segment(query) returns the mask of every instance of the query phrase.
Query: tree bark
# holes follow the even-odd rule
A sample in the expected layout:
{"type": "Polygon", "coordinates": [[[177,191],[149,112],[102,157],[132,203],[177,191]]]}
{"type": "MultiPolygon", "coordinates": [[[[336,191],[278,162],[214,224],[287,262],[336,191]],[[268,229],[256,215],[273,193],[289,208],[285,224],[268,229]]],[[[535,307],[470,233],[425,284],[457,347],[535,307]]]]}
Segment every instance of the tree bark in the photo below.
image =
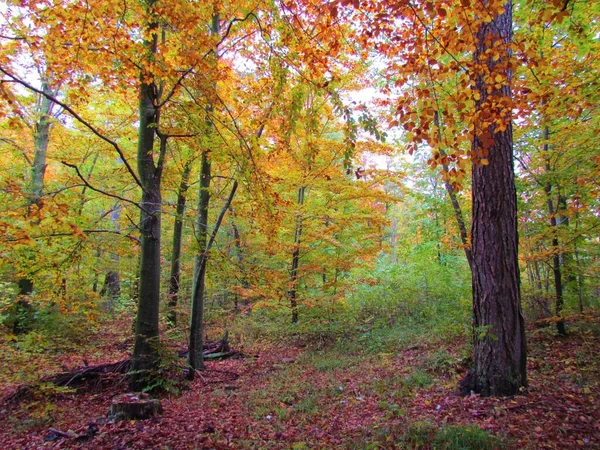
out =
{"type": "MultiPolygon", "coordinates": [[[[34,159],[31,171],[32,175],[30,193],[32,197],[32,203],[38,203],[43,193],[44,179],[47,165],[46,162],[51,127],[52,123],[51,119],[53,102],[48,97],[41,95],[38,101],[38,107],[36,112],[39,114],[39,118],[35,125],[34,142],[34,159]]],[[[51,88],[47,81],[43,81],[41,87],[43,92],[51,96],[56,94],[51,88]]]]}
{"type": "MultiPolygon", "coordinates": [[[[479,163],[473,166],[472,183],[473,218],[471,232],[472,240],[473,272],[474,352],[473,365],[469,373],[461,382],[461,392],[468,393],[472,391],[485,395],[514,395],[527,386],[526,369],[526,347],[524,321],[521,310],[518,251],[516,192],[514,176],[512,127],[509,117],[505,117],[504,132],[493,125],[478,123],[472,150],[479,163]],[[483,159],[487,160],[488,166],[483,163],[483,159]]],[[[475,91],[480,97],[476,103],[476,113],[480,114],[488,108],[493,101],[510,97],[510,70],[506,66],[510,57],[509,45],[512,35],[512,0],[507,0],[503,14],[495,17],[490,23],[483,23],[477,31],[474,63],[483,67],[475,77],[475,91]],[[506,75],[508,79],[500,89],[494,89],[488,94],[484,76],[492,71],[506,75]],[[500,44],[494,49],[502,52],[502,58],[493,62],[492,55],[485,52],[495,44],[500,44]]]]}
{"type": "MultiPolygon", "coordinates": [[[[161,198],[162,159],[166,141],[161,140],[161,157],[156,165],[154,159],[154,146],[155,134],[159,124],[157,105],[160,101],[157,97],[159,90],[154,81],[147,81],[151,74],[143,73],[140,76],[138,147],[137,154],[138,172],[142,187],[140,227],[141,236],[140,238],[141,246],[138,297],[138,306],[135,329],[135,337],[130,386],[132,390],[141,391],[149,384],[152,373],[158,365],[157,349],[159,333],[161,217],[161,198]]],[[[147,43],[150,56],[158,52],[158,24],[152,23],[148,25],[152,32],[153,41],[147,43]]],[[[148,0],[148,8],[154,4],[154,0],[148,0]]]]}
{"type": "MultiPolygon", "coordinates": [[[[200,180],[196,237],[198,244],[198,255],[195,262],[192,298],[192,304],[188,350],[188,363],[189,367],[187,378],[193,381],[196,369],[203,369],[204,365],[202,349],[203,337],[203,321],[206,266],[209,248],[207,244],[208,228],[208,212],[210,197],[211,166],[208,149],[205,149],[202,154],[200,180]]],[[[211,33],[215,37],[220,31],[220,15],[215,13],[212,18],[211,33]]],[[[214,107],[210,103],[207,107],[207,133],[211,133],[214,125],[210,117],[214,107]]],[[[215,65],[218,61],[218,49],[215,49],[215,65]]],[[[212,89],[216,89],[215,83],[212,89]]]]}
{"type": "MultiPolygon", "coordinates": [[[[248,282],[246,269],[244,259],[244,253],[243,253],[241,237],[238,226],[236,225],[235,218],[235,214],[233,208],[230,207],[229,211],[231,216],[230,219],[231,228],[233,236],[233,240],[240,274],[240,281],[242,288],[247,289],[250,287],[250,283],[248,282]]],[[[235,292],[234,297],[234,305],[235,311],[239,311],[239,294],[235,292]]]]}
{"type": "MultiPolygon", "coordinates": [[[[564,302],[563,297],[563,288],[561,266],[561,258],[558,235],[557,211],[552,200],[552,184],[550,180],[551,168],[549,161],[547,161],[545,168],[546,175],[548,178],[544,187],[545,192],[550,225],[552,234],[552,248],[553,252],[552,263],[552,267],[555,291],[555,315],[561,319],[556,324],[558,334],[563,336],[567,335],[566,330],[565,323],[561,316],[564,302]]],[[[549,139],[549,129],[546,125],[543,135],[545,140],[543,146],[545,155],[547,155],[549,150],[548,137],[549,139]]]]}
{"type": "Polygon", "coordinates": [[[198,208],[198,214],[196,224],[196,239],[198,247],[194,270],[194,277],[192,291],[192,305],[190,323],[189,345],[188,362],[190,369],[188,373],[188,379],[193,379],[195,370],[204,368],[202,349],[202,330],[203,318],[205,285],[206,263],[205,257],[207,245],[208,225],[208,213],[210,197],[209,191],[211,176],[211,166],[208,154],[208,150],[204,150],[202,154],[198,208]]]}
{"type": "MultiPolygon", "coordinates": [[[[294,324],[298,322],[298,308],[297,301],[298,279],[300,252],[300,247],[302,232],[302,228],[303,222],[301,212],[299,212],[296,217],[296,221],[294,239],[294,249],[292,255],[292,260],[291,264],[288,297],[290,304],[292,314],[291,319],[294,324]]],[[[304,204],[305,192],[305,187],[303,186],[298,189],[297,202],[300,208],[304,204]]]]}
{"type": "Polygon", "coordinates": [[[578,304],[579,311],[582,315],[584,311],[583,292],[583,272],[581,266],[579,254],[579,249],[577,243],[579,239],[579,217],[577,212],[576,215],[575,226],[576,236],[574,242],[574,254],[577,272],[577,282],[578,300],[578,304]]]}
{"type": "Polygon", "coordinates": [[[196,327],[190,326],[190,337],[188,351],[188,360],[190,368],[188,372],[188,379],[193,380],[196,369],[203,368],[204,357],[202,337],[203,329],[203,297],[204,293],[206,268],[210,251],[214,242],[223,219],[235,195],[238,185],[237,181],[234,181],[231,192],[216,221],[214,227],[204,251],[200,256],[198,261],[196,275],[194,279],[194,287],[193,298],[198,299],[197,304],[192,304],[192,321],[197,318],[195,323],[196,327]]]}
{"type": "MultiPolygon", "coordinates": [[[[445,189],[450,200],[459,229],[460,238],[462,243],[467,261],[471,270],[473,270],[473,263],[472,254],[467,231],[461,207],[453,187],[449,179],[445,179],[444,182],[445,189]]],[[[434,122],[438,129],[438,136],[441,143],[441,130],[439,120],[439,115],[438,111],[434,111],[434,122]]],[[[449,173],[449,166],[443,163],[442,167],[445,173],[449,173]]],[[[446,155],[445,151],[440,147],[439,151],[442,158],[446,155]]]]}
{"type": "Polygon", "coordinates": [[[183,220],[186,204],[186,198],[191,167],[189,161],[184,167],[181,182],[178,191],[176,212],[173,235],[170,278],[168,297],[168,304],[167,323],[169,327],[175,327],[177,324],[177,310],[180,282],[180,263],[182,242],[183,220]]]}

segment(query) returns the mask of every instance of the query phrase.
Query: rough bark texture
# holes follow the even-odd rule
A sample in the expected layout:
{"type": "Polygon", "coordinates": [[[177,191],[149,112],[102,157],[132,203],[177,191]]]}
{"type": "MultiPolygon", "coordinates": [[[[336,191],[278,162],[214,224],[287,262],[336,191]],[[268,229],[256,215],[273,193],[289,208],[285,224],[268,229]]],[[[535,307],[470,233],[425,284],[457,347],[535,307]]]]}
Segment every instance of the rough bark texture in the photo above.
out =
{"type": "MultiPolygon", "coordinates": [[[[512,128],[509,119],[506,130],[496,132],[493,125],[478,134],[473,143],[473,151],[481,158],[486,158],[490,165],[474,164],[472,178],[473,219],[472,230],[474,339],[474,357],[473,366],[465,379],[461,383],[461,391],[466,394],[472,391],[486,395],[514,395],[527,386],[526,371],[526,347],[523,316],[521,311],[519,271],[517,255],[518,246],[516,196],[514,178],[512,128]],[[485,131],[489,131],[488,138],[484,139],[485,131]]],[[[512,1],[506,1],[504,14],[497,17],[490,23],[482,24],[477,33],[477,47],[474,59],[491,71],[508,72],[501,66],[509,56],[507,49],[498,62],[493,62],[491,55],[486,58],[485,51],[500,39],[505,45],[510,42],[512,31],[512,1]]],[[[477,104],[478,113],[486,107],[488,95],[499,99],[510,96],[510,86],[506,84],[488,94],[482,74],[476,77],[476,88],[481,97],[477,104]]]]}
{"type": "Polygon", "coordinates": [[[191,167],[188,162],[184,168],[181,181],[178,192],[175,222],[174,225],[171,264],[170,281],[169,285],[167,323],[171,327],[177,326],[177,309],[180,283],[180,264],[182,240],[183,222],[183,217],[186,205],[186,198],[191,167]]]}

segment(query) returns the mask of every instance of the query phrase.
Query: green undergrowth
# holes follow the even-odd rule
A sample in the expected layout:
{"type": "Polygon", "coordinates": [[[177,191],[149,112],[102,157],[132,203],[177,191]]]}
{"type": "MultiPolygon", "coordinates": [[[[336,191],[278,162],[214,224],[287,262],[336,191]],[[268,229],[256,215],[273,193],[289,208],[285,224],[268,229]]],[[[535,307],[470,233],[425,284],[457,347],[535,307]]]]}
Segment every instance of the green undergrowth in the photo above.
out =
{"type": "MultiPolygon", "coordinates": [[[[237,317],[231,327],[233,339],[243,343],[261,341],[294,345],[312,350],[335,349],[334,353],[349,354],[393,353],[403,348],[426,344],[437,344],[454,340],[458,337],[470,335],[471,293],[468,269],[459,264],[445,265],[425,260],[392,266],[382,263],[373,271],[366,274],[355,274],[355,278],[365,281],[356,284],[343,300],[321,300],[311,307],[299,306],[299,323],[291,324],[291,310],[285,306],[255,309],[247,316],[237,317]]],[[[337,364],[333,360],[324,366],[337,364]]]]}
{"type": "Polygon", "coordinates": [[[507,439],[503,436],[497,436],[474,425],[447,425],[437,426],[427,421],[416,421],[405,427],[391,425],[380,427],[362,436],[353,439],[348,442],[346,448],[370,450],[378,449],[399,448],[407,450],[500,450],[507,447],[507,439]]]}
{"type": "Polygon", "coordinates": [[[458,450],[493,450],[500,449],[504,447],[503,439],[475,426],[469,425],[448,425],[437,427],[429,422],[416,422],[411,425],[401,438],[403,448],[410,449],[458,450]]]}

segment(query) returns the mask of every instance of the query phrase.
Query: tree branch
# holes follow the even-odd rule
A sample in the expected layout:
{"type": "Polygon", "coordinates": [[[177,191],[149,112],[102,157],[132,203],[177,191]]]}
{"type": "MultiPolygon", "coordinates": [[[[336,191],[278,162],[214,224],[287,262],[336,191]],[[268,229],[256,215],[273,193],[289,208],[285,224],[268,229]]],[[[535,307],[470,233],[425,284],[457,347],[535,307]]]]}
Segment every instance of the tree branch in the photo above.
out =
{"type": "MultiPolygon", "coordinates": [[[[62,233],[55,233],[44,235],[29,236],[25,237],[6,239],[2,242],[15,242],[24,240],[29,239],[42,239],[54,237],[59,237],[72,236],[75,234],[67,232],[62,233]]],[[[133,236],[115,230],[95,229],[85,229],[80,231],[86,234],[105,233],[114,234],[122,236],[126,238],[134,241],[139,244],[140,240],[133,236]]]]}
{"type": "Polygon", "coordinates": [[[100,189],[96,188],[89,183],[81,173],[76,165],[68,163],[64,161],[61,161],[62,164],[75,170],[78,176],[81,180],[85,186],[94,191],[109,197],[114,198],[133,205],[150,215],[152,214],[144,209],[137,203],[129,199],[113,194],[107,192],[100,189]]]}
{"type": "Polygon", "coordinates": [[[56,104],[60,106],[70,114],[74,118],[99,138],[112,146],[116,150],[127,169],[129,173],[140,187],[144,189],[142,184],[135,172],[127,160],[124,153],[117,143],[106,136],[91,124],[74,111],[71,107],[57,99],[56,97],[36,88],[30,84],[10,73],[0,66],[0,71],[10,78],[12,80],[29,90],[45,97],[56,104]]]}
{"type": "Polygon", "coordinates": [[[231,192],[219,215],[212,232],[208,243],[205,251],[202,256],[206,258],[214,242],[222,221],[227,210],[229,209],[238,186],[237,180],[234,180],[231,192]]]}

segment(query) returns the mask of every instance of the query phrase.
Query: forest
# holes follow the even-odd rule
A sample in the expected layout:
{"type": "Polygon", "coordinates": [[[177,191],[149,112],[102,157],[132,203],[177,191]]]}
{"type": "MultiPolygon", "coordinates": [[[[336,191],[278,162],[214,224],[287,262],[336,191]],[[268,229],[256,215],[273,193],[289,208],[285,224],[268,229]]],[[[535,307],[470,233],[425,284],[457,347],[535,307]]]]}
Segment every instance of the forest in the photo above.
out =
{"type": "Polygon", "coordinates": [[[600,2],[591,0],[1,0],[0,9],[0,447],[10,449],[67,448],[108,449],[541,449],[600,448],[600,81],[600,2]]]}

